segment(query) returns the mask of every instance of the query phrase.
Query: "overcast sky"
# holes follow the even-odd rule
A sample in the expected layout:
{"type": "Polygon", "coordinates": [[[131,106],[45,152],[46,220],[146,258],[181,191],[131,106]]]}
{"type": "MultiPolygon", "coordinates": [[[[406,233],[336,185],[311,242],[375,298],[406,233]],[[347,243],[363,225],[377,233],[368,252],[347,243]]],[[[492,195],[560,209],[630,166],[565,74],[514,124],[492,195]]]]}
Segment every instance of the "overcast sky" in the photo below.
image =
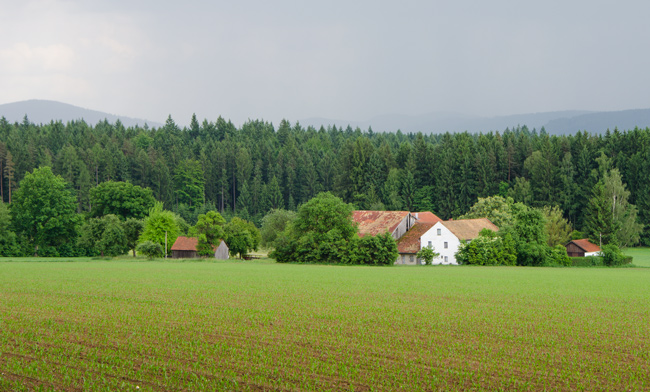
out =
{"type": "Polygon", "coordinates": [[[0,0],[0,104],[29,99],[49,99],[110,113],[163,122],[170,113],[178,124],[187,124],[192,114],[215,121],[219,114],[239,125],[249,118],[277,122],[284,117],[292,122],[313,116],[361,122],[383,114],[421,114],[444,111],[490,116],[561,110],[617,110],[650,107],[650,1],[636,1],[524,1],[518,0],[464,1],[288,1],[195,1],[81,0],[20,1],[0,0]]]}

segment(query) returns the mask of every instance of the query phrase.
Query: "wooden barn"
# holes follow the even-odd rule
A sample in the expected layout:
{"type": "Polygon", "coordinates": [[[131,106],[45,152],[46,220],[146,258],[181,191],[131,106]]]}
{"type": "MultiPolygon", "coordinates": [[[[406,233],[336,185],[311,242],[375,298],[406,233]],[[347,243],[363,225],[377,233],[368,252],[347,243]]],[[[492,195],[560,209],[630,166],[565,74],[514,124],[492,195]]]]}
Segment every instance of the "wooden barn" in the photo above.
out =
{"type": "MultiPolygon", "coordinates": [[[[197,258],[202,257],[197,253],[198,238],[179,236],[172,247],[172,258],[197,258]]],[[[219,246],[213,247],[214,251],[214,258],[219,259],[229,259],[229,250],[224,240],[221,240],[219,246]]]]}
{"type": "Polygon", "coordinates": [[[569,257],[577,257],[594,256],[598,256],[601,250],[599,246],[592,243],[587,239],[581,239],[577,240],[573,240],[566,244],[567,253],[569,257]]]}

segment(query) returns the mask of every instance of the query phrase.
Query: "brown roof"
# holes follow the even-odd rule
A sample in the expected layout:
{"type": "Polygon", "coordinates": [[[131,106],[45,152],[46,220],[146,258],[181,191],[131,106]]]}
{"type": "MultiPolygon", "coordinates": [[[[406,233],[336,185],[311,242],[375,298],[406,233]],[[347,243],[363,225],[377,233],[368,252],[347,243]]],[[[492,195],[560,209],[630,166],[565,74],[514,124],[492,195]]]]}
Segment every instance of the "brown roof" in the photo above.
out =
{"type": "Polygon", "coordinates": [[[398,253],[409,253],[413,254],[417,253],[420,249],[420,239],[422,235],[426,233],[429,229],[435,225],[435,223],[421,222],[417,221],[412,228],[397,241],[398,249],[398,253]]]}
{"type": "Polygon", "coordinates": [[[472,219],[452,220],[441,222],[448,229],[460,240],[470,240],[478,237],[481,230],[485,228],[495,231],[499,230],[497,226],[492,223],[488,218],[480,218],[478,219],[472,219]]]}
{"type": "Polygon", "coordinates": [[[416,218],[418,222],[429,223],[435,223],[443,220],[431,212],[427,211],[423,212],[417,212],[412,214],[418,217],[416,218]]]}
{"type": "Polygon", "coordinates": [[[592,252],[598,252],[601,250],[599,246],[592,243],[587,239],[580,239],[578,240],[574,240],[570,241],[582,249],[587,253],[592,252]]]}
{"type": "Polygon", "coordinates": [[[387,231],[392,234],[399,224],[409,213],[408,211],[353,211],[353,219],[358,225],[358,232],[360,237],[367,235],[377,235],[385,233],[387,231]]]}
{"type": "Polygon", "coordinates": [[[178,236],[171,249],[171,250],[188,251],[197,251],[198,239],[199,238],[191,237],[178,236]]]}
{"type": "MultiPolygon", "coordinates": [[[[193,237],[178,236],[171,249],[173,252],[174,250],[181,251],[197,251],[198,239],[199,238],[193,237]]],[[[216,246],[213,246],[213,249],[216,250],[216,246]]],[[[221,243],[222,241],[218,242],[221,243]]]]}

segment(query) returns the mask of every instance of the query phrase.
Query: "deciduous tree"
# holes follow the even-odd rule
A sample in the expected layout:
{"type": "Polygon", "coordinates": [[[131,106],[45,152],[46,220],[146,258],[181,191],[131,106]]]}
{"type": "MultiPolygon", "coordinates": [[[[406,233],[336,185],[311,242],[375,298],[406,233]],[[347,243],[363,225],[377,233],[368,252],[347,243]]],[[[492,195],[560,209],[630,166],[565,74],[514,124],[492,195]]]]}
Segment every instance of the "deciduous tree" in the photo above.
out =
{"type": "Polygon", "coordinates": [[[20,183],[19,187],[14,194],[14,199],[10,206],[13,223],[17,234],[24,237],[34,248],[35,255],[37,255],[39,247],[48,246],[55,247],[76,239],[77,235],[77,229],[81,219],[80,215],[76,214],[76,198],[69,189],[65,181],[59,176],[54,175],[50,167],[41,167],[26,175],[20,183]]]}
{"type": "Polygon", "coordinates": [[[96,187],[90,190],[90,200],[92,207],[90,215],[93,217],[100,217],[105,215],[112,214],[117,216],[124,220],[130,218],[143,219],[154,205],[155,201],[151,190],[127,182],[113,181],[108,181],[100,184],[96,187]]]}
{"type": "Polygon", "coordinates": [[[215,253],[213,247],[217,246],[220,240],[224,238],[225,234],[223,226],[226,222],[224,218],[216,211],[210,211],[205,214],[199,215],[197,224],[195,226],[195,231],[198,237],[197,252],[201,255],[207,256],[215,253]]]}

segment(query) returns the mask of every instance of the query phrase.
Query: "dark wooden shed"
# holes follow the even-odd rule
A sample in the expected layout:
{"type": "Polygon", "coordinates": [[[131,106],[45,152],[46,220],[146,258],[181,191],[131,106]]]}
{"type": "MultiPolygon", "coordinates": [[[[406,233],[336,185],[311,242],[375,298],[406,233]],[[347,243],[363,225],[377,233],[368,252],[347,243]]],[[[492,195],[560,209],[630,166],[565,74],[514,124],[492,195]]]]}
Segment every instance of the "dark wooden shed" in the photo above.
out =
{"type": "Polygon", "coordinates": [[[597,255],[600,251],[600,247],[592,243],[587,239],[581,239],[579,240],[572,240],[566,245],[567,251],[568,256],[573,257],[578,257],[593,256],[597,255]]]}

